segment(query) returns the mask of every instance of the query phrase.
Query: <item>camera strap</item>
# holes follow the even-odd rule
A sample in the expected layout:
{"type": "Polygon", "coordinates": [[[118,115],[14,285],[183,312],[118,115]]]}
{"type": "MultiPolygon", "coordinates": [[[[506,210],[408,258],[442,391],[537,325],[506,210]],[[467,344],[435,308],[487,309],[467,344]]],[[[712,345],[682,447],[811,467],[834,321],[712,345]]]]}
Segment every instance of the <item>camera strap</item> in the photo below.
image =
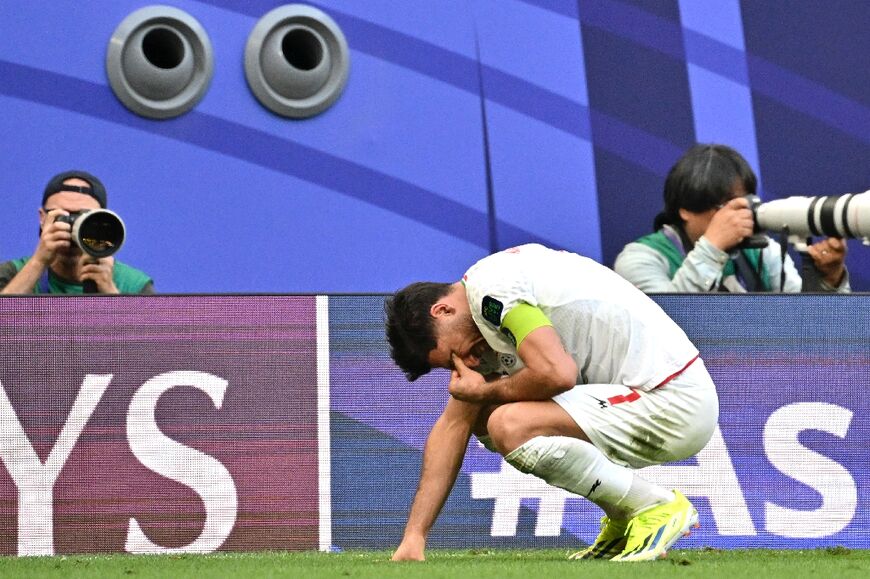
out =
{"type": "Polygon", "coordinates": [[[780,233],[781,259],[780,282],[780,292],[784,292],[785,280],[786,282],[785,267],[787,253],[789,230],[788,226],[784,226],[780,233]]]}
{"type": "Polygon", "coordinates": [[[47,267],[43,272],[38,282],[39,293],[44,294],[50,294],[51,290],[49,280],[49,271],[47,267]]]}
{"type": "MultiPolygon", "coordinates": [[[[731,258],[734,264],[735,271],[735,275],[740,283],[747,292],[758,292],[766,290],[758,270],[752,266],[743,251],[739,251],[731,258]]],[[[759,264],[762,258],[759,254],[759,264]]]]}

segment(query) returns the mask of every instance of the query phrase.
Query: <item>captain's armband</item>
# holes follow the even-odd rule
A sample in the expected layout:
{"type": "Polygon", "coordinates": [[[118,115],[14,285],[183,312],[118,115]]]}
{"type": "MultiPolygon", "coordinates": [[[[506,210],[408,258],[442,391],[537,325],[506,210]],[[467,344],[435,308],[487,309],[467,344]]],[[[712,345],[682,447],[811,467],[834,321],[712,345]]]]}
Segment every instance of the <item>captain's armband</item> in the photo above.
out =
{"type": "Polygon", "coordinates": [[[537,328],[545,326],[552,326],[551,322],[543,312],[538,307],[525,303],[520,303],[514,307],[505,315],[500,329],[514,344],[518,348],[527,335],[537,328]]]}

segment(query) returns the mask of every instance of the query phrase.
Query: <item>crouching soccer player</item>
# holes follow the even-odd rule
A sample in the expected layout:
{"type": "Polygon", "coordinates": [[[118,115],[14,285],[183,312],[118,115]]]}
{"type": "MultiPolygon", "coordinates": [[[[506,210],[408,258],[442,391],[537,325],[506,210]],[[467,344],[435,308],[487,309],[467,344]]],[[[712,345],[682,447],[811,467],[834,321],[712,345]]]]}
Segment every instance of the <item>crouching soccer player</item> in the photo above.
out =
{"type": "Polygon", "coordinates": [[[488,256],[471,267],[459,283],[412,283],[386,302],[386,331],[393,359],[411,381],[435,367],[451,368],[450,399],[430,432],[424,449],[421,476],[401,543],[393,555],[393,560],[424,560],[425,541],[455,481],[471,434],[517,469],[592,501],[604,510],[600,535],[585,549],[571,558],[606,558],[615,561],[643,561],[662,557],[676,540],[698,524],[698,512],[680,492],[659,487],[638,476],[633,469],[685,459],[700,451],[712,435],[719,415],[716,389],[695,347],[680,328],[651,299],[609,269],[579,255],[535,245],[525,245],[488,256]]]}

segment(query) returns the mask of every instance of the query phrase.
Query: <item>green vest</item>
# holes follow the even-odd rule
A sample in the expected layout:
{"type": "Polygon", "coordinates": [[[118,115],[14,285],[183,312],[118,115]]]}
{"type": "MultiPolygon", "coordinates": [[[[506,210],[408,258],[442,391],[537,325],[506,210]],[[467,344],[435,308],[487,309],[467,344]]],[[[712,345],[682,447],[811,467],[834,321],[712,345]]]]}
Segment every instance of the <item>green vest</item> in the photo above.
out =
{"type": "MultiPolygon", "coordinates": [[[[113,281],[121,294],[138,294],[151,280],[150,276],[141,271],[116,260],[113,267],[113,281]]],[[[48,276],[49,294],[84,294],[83,285],[79,283],[72,283],[62,280],[50,272],[48,276]]],[[[22,258],[13,260],[16,270],[20,271],[29,258],[22,258]]],[[[33,293],[46,293],[41,290],[39,282],[34,286],[33,293]]]]}
{"type": "MultiPolygon", "coordinates": [[[[672,280],[676,272],[681,266],[685,258],[681,248],[677,247],[671,239],[660,230],[640,238],[636,241],[654,249],[666,257],[669,265],[669,276],[672,280]]],[[[761,249],[745,249],[740,251],[750,264],[754,271],[758,271],[758,267],[761,256],[761,249]]],[[[767,292],[771,291],[766,265],[762,260],[760,280],[763,291],[767,292]]],[[[735,266],[733,260],[729,259],[723,270],[723,277],[735,275],[735,266]]]]}

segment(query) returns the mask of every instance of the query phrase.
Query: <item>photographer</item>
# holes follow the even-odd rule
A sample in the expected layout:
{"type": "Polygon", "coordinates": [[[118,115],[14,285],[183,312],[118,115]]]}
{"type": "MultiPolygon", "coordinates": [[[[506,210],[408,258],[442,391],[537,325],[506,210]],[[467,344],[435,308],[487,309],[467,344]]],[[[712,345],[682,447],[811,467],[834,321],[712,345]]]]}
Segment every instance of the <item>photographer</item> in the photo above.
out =
{"type": "MultiPolygon", "coordinates": [[[[784,255],[781,245],[768,237],[768,246],[762,249],[745,249],[738,246],[753,233],[754,220],[746,195],[755,194],[757,178],[743,157],[733,149],[723,145],[704,144],[694,146],[669,170],[664,189],[665,209],[655,218],[655,232],[627,245],[617,257],[614,266],[615,271],[645,292],[800,292],[804,283],[790,256],[784,255]]],[[[819,291],[849,292],[850,288],[845,264],[846,244],[842,239],[828,238],[810,246],[808,252],[817,273],[819,291]]]]}
{"type": "Polygon", "coordinates": [[[98,178],[83,171],[68,171],[54,176],[46,186],[39,211],[40,237],[34,254],[30,257],[0,263],[0,294],[84,294],[84,282],[89,280],[96,285],[96,292],[102,294],[123,294],[154,293],[153,281],[145,273],[119,262],[110,256],[97,259],[83,252],[72,239],[72,224],[58,218],[85,211],[105,208],[107,203],[106,189],[98,178]]]}

